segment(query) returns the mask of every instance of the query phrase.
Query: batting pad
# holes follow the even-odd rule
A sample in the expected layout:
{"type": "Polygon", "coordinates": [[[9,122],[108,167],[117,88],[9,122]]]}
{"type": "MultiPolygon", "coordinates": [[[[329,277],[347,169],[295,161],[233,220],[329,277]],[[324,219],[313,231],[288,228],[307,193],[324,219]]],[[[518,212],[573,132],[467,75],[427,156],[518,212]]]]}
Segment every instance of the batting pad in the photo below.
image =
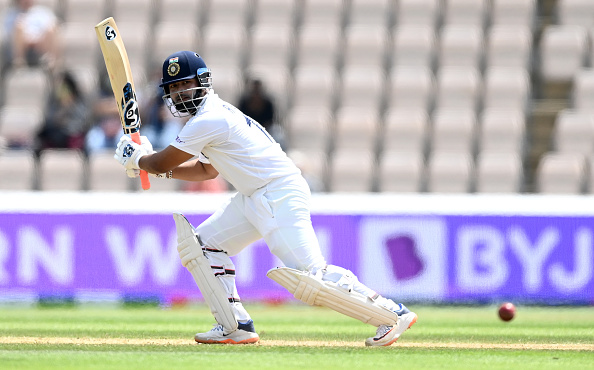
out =
{"type": "Polygon", "coordinates": [[[298,299],[310,305],[323,306],[366,323],[376,326],[385,325],[395,325],[398,320],[398,315],[394,312],[376,303],[372,299],[357,292],[349,291],[339,287],[334,283],[328,281],[324,281],[317,277],[309,273],[285,267],[278,267],[272,269],[267,272],[267,276],[284,287],[298,299]]]}
{"type": "Polygon", "coordinates": [[[204,253],[192,226],[183,214],[175,213],[173,215],[175,221],[177,233],[178,251],[183,265],[192,275],[205,300],[217,322],[229,331],[237,330],[238,324],[229,301],[227,293],[221,281],[213,274],[210,262],[206,257],[204,253]]]}

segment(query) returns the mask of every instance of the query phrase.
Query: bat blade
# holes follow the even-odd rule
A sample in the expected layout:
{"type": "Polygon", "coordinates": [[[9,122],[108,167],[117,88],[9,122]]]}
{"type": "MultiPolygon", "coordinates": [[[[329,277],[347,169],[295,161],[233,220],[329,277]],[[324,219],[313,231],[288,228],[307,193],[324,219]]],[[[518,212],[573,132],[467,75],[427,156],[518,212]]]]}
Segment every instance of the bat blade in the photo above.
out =
{"type": "MultiPolygon", "coordinates": [[[[130,134],[133,141],[140,145],[140,135],[139,131],[141,123],[132,75],[128,56],[123,41],[113,17],[109,17],[96,25],[95,29],[104,59],[123,129],[126,134],[130,134]]],[[[140,175],[142,188],[147,191],[150,187],[150,184],[147,171],[141,170],[140,175]]]]}

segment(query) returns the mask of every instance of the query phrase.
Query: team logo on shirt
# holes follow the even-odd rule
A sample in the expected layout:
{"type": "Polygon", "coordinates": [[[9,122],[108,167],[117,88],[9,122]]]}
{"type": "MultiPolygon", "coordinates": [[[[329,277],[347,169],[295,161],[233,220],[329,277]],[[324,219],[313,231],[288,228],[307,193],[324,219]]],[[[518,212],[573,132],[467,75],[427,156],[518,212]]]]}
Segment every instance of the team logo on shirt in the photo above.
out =
{"type": "MultiPolygon", "coordinates": [[[[169,76],[175,76],[179,73],[180,69],[180,65],[176,62],[174,62],[172,63],[170,59],[170,63],[167,69],[169,76]]],[[[176,58],[171,58],[174,59],[178,59],[176,58]]]]}

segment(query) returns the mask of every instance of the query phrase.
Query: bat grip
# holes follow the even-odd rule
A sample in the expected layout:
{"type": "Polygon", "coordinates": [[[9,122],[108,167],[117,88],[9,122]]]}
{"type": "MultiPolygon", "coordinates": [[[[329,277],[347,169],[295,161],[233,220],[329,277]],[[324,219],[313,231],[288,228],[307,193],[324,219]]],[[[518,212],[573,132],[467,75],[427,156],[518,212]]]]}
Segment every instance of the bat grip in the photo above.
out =
{"type": "MultiPolygon", "coordinates": [[[[145,170],[140,170],[140,174],[141,184],[143,190],[147,190],[150,189],[150,183],[149,179],[148,174],[145,170]]],[[[131,137],[134,142],[140,145],[141,143],[140,135],[138,131],[131,134],[131,137]]]]}

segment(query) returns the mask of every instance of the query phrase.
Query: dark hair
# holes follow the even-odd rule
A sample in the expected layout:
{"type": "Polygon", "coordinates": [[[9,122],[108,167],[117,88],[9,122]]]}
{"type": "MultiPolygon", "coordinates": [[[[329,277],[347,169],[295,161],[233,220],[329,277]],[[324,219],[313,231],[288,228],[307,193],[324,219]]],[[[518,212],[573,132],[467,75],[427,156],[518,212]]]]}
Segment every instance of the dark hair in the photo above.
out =
{"type": "Polygon", "coordinates": [[[75,98],[77,100],[79,100],[83,98],[83,97],[78,84],[74,76],[70,71],[67,70],[62,73],[62,83],[66,85],[66,86],[75,98]]]}

